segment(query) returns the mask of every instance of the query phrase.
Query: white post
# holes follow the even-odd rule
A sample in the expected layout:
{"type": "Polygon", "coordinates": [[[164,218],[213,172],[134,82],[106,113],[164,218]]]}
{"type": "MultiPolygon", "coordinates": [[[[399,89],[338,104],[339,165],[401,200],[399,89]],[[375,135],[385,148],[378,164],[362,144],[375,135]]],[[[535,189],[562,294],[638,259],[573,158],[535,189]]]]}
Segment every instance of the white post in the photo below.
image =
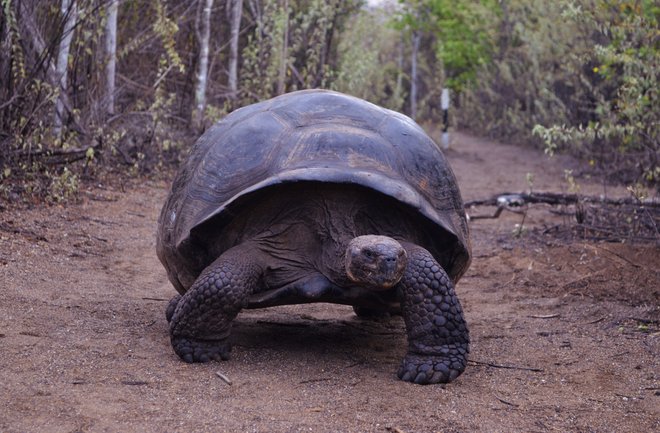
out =
{"type": "Polygon", "coordinates": [[[443,125],[441,143],[443,149],[449,149],[448,116],[448,112],[450,101],[449,88],[443,88],[441,95],[441,108],[443,112],[443,125]]]}

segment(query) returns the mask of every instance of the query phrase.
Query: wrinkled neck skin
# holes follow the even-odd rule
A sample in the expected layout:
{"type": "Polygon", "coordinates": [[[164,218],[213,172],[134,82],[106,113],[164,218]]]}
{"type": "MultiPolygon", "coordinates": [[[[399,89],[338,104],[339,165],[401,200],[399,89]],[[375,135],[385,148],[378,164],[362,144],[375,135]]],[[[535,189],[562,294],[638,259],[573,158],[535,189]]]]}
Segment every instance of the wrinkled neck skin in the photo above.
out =
{"type": "MultiPolygon", "coordinates": [[[[381,235],[389,238],[406,239],[415,236],[414,228],[405,227],[405,221],[410,221],[398,209],[383,203],[383,198],[366,190],[343,186],[311,185],[299,185],[292,191],[288,190],[279,194],[266,194],[237,214],[218,239],[217,252],[210,251],[212,257],[217,257],[221,252],[239,244],[251,245],[254,252],[262,256],[265,269],[265,283],[268,288],[279,287],[313,274],[322,274],[332,283],[341,287],[359,286],[384,290],[383,282],[371,282],[369,278],[351,277],[347,272],[346,259],[352,240],[366,235],[381,235]]],[[[385,281],[386,287],[392,282],[385,281]]]]}

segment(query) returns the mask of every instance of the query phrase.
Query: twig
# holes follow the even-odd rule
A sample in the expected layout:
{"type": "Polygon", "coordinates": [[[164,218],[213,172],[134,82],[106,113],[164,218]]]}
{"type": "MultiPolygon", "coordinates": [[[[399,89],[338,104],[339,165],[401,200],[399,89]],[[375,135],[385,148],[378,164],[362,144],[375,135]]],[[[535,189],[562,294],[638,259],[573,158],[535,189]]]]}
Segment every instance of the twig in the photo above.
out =
{"type": "Polygon", "coordinates": [[[144,300],[157,301],[170,301],[167,299],[151,297],[143,297],[140,299],[144,300]]]}
{"type": "Polygon", "coordinates": [[[500,289],[504,288],[510,284],[515,280],[516,276],[515,273],[510,280],[509,280],[500,287],[500,289]]]}
{"type": "Polygon", "coordinates": [[[299,384],[315,383],[316,382],[329,381],[333,379],[331,378],[319,378],[317,379],[311,379],[300,381],[299,384]]]}
{"type": "Polygon", "coordinates": [[[605,319],[604,315],[603,317],[601,317],[592,321],[585,323],[587,325],[598,323],[604,320],[605,319]]]}
{"type": "Polygon", "coordinates": [[[504,404],[514,407],[519,407],[519,405],[514,403],[512,403],[501,398],[496,395],[495,396],[496,399],[504,404]]]}
{"type": "Polygon", "coordinates": [[[538,372],[544,372],[544,370],[539,368],[529,367],[514,366],[500,365],[487,362],[478,361],[472,360],[467,361],[477,365],[484,365],[489,367],[505,369],[510,369],[527,371],[538,372]]]}
{"type": "Polygon", "coordinates": [[[552,314],[548,315],[531,315],[527,316],[530,318],[543,319],[548,319],[560,317],[560,314],[552,314]]]}
{"type": "Polygon", "coordinates": [[[218,371],[214,373],[217,375],[215,376],[217,376],[226,383],[231,386],[232,385],[232,381],[225,375],[222,373],[218,371]]]}

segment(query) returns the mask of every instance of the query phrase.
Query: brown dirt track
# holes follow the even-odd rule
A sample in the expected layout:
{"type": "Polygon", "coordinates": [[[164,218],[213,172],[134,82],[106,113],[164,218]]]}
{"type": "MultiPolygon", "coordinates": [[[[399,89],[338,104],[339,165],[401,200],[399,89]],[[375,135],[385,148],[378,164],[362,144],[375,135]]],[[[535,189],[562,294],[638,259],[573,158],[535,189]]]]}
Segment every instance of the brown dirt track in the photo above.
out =
{"type": "MultiPolygon", "coordinates": [[[[155,254],[156,219],[168,186],[148,183],[124,193],[101,187],[84,192],[82,204],[0,212],[0,389],[0,432],[193,432],[519,432],[644,432],[660,431],[660,253],[656,244],[636,245],[572,240],[542,234],[543,228],[563,222],[545,206],[532,207],[525,220],[528,232],[518,239],[511,234],[522,215],[506,213],[497,219],[471,222],[474,261],[457,288],[471,331],[471,365],[457,381],[445,386],[418,386],[396,380],[395,372],[406,347],[402,320],[398,317],[376,322],[357,319],[349,307],[322,304],[275,308],[241,313],[235,326],[233,356],[230,362],[189,365],[180,361],[171,350],[163,311],[173,291],[155,254]],[[232,379],[229,386],[215,372],[232,379]]],[[[575,164],[567,159],[548,159],[540,153],[459,134],[448,155],[466,200],[487,197],[496,192],[528,189],[524,174],[533,172],[535,190],[562,191],[563,167],[575,164]]],[[[583,181],[582,192],[599,194],[603,188],[583,181]]],[[[493,209],[475,209],[473,213],[487,213],[493,209]]]]}

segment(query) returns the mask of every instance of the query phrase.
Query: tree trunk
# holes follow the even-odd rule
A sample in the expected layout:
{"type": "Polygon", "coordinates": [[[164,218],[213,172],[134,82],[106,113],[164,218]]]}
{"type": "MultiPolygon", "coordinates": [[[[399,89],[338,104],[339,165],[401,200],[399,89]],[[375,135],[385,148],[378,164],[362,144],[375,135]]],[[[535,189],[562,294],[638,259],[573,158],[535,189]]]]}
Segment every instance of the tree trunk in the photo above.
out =
{"type": "Polygon", "coordinates": [[[238,85],[238,57],[239,39],[240,27],[242,16],[243,0],[232,0],[232,10],[230,24],[230,29],[231,37],[230,42],[229,65],[229,74],[228,81],[230,94],[230,98],[234,99],[237,97],[238,85]]]}
{"type": "MultiPolygon", "coordinates": [[[[74,28],[77,18],[77,9],[75,0],[62,0],[61,7],[62,15],[64,24],[59,47],[55,71],[61,94],[66,94],[67,90],[67,81],[68,59],[74,28]]],[[[53,128],[53,135],[57,138],[61,137],[63,121],[65,114],[65,103],[61,95],[56,102],[56,110],[53,128]]]]}
{"type": "Polygon", "coordinates": [[[414,119],[416,118],[417,110],[417,60],[419,48],[420,41],[421,37],[418,31],[413,31],[412,38],[412,57],[411,61],[412,65],[411,70],[411,89],[410,93],[411,113],[411,118],[414,119]]]}
{"type": "Polygon", "coordinates": [[[399,110],[403,109],[403,103],[402,103],[405,98],[402,97],[403,89],[403,79],[404,57],[404,53],[405,39],[402,33],[399,44],[397,63],[398,68],[397,73],[396,85],[393,99],[398,103],[396,109],[399,110]]]}
{"type": "Polygon", "coordinates": [[[206,91],[208,79],[208,61],[209,55],[210,23],[211,11],[213,4],[213,0],[204,0],[204,5],[201,20],[201,29],[198,33],[199,43],[200,48],[196,78],[195,101],[195,108],[193,116],[193,123],[195,128],[201,128],[204,116],[204,112],[206,104],[206,91]]]}
{"type": "Polygon", "coordinates": [[[285,92],[285,85],[286,73],[288,58],[288,43],[289,21],[289,17],[288,0],[284,0],[284,12],[286,15],[284,28],[283,33],[279,75],[277,92],[279,96],[285,92]]]}
{"type": "Polygon", "coordinates": [[[500,0],[500,4],[502,12],[502,17],[500,26],[499,39],[499,45],[498,54],[500,59],[502,59],[507,48],[509,44],[510,36],[513,32],[511,26],[510,17],[507,0],[500,0]]]}
{"type": "Polygon", "coordinates": [[[115,113],[115,83],[116,61],[117,20],[118,4],[118,0],[110,0],[107,6],[107,17],[105,39],[106,67],[106,112],[109,117],[115,113]]]}

